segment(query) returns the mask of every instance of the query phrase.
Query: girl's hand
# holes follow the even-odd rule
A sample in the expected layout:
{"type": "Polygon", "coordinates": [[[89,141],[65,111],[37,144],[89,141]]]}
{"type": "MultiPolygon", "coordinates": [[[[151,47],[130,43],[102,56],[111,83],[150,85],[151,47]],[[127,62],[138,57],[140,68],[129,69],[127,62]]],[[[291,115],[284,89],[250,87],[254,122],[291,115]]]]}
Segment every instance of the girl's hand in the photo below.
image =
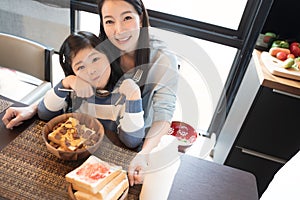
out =
{"type": "Polygon", "coordinates": [[[121,84],[119,89],[119,93],[125,96],[127,100],[136,100],[141,99],[141,94],[139,86],[131,79],[125,79],[121,84]]]}
{"type": "Polygon", "coordinates": [[[16,126],[18,126],[24,122],[24,121],[29,119],[33,117],[36,114],[37,110],[37,105],[30,105],[32,106],[20,107],[11,107],[7,109],[4,116],[3,116],[2,120],[5,125],[7,129],[11,129],[16,126]]]}
{"type": "Polygon", "coordinates": [[[78,77],[74,75],[69,75],[71,76],[67,76],[62,82],[63,86],[68,89],[72,89],[76,92],[76,96],[83,98],[87,98],[93,96],[95,91],[94,91],[93,87],[89,83],[78,77]]]}

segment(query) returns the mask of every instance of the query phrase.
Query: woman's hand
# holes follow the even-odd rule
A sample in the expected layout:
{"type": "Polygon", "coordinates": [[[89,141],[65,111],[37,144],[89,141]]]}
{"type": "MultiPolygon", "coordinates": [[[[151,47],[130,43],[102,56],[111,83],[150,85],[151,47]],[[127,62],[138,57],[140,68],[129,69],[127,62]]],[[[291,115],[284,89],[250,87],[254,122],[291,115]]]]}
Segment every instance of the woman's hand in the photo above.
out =
{"type": "Polygon", "coordinates": [[[23,123],[23,121],[27,120],[31,118],[36,114],[37,110],[37,105],[30,105],[32,106],[22,107],[11,107],[7,109],[5,114],[2,119],[3,123],[5,124],[7,129],[11,129],[16,126],[18,126],[23,123]]]}
{"type": "Polygon", "coordinates": [[[90,83],[87,82],[77,76],[73,75],[69,75],[71,76],[67,76],[62,82],[64,88],[72,89],[76,92],[76,96],[83,98],[87,98],[93,96],[95,91],[94,90],[90,83]]]}
{"type": "Polygon", "coordinates": [[[128,177],[131,187],[135,184],[142,184],[144,178],[145,172],[146,174],[148,169],[149,171],[149,161],[150,153],[158,144],[159,143],[162,136],[167,134],[170,127],[170,123],[166,121],[158,121],[153,123],[149,131],[148,132],[141,151],[134,157],[129,166],[128,171],[128,177]]]}
{"type": "Polygon", "coordinates": [[[119,93],[125,96],[127,100],[136,100],[141,99],[141,94],[139,86],[131,79],[125,79],[121,84],[119,88],[119,93]]]}
{"type": "Polygon", "coordinates": [[[149,154],[144,154],[140,152],[141,153],[137,153],[137,154],[133,159],[130,164],[128,170],[128,177],[130,185],[131,186],[133,186],[135,184],[142,184],[144,179],[144,175],[145,175],[149,160],[149,154]]]}

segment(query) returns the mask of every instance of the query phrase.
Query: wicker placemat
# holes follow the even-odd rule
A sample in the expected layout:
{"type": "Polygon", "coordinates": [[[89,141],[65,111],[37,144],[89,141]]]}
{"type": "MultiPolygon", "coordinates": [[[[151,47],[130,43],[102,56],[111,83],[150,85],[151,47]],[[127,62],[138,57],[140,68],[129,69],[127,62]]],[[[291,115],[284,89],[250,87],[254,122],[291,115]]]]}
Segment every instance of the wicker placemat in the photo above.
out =
{"type": "Polygon", "coordinates": [[[0,113],[7,109],[9,107],[14,103],[12,102],[1,98],[1,97],[0,95],[0,113]]]}
{"type": "MultiPolygon", "coordinates": [[[[128,170],[129,163],[136,154],[136,153],[127,149],[118,147],[111,142],[110,142],[108,138],[104,137],[103,141],[100,146],[99,149],[93,154],[105,161],[119,165],[123,167],[123,169],[128,170]]],[[[138,200],[142,185],[135,185],[132,187],[130,187],[128,195],[126,199],[127,200],[138,200]]]]}
{"type": "Polygon", "coordinates": [[[117,146],[110,142],[108,138],[104,137],[103,141],[101,142],[100,146],[96,152],[94,153],[93,154],[98,157],[105,161],[116,164],[121,166],[127,171],[131,160],[133,159],[136,154],[136,153],[130,150],[123,148],[117,146]]]}
{"type": "MultiPolygon", "coordinates": [[[[64,161],[49,153],[41,136],[43,127],[45,123],[37,120],[27,129],[23,132],[14,140],[0,152],[0,196],[8,199],[21,200],[37,199],[41,200],[43,199],[48,200],[53,199],[57,200],[62,199],[69,199],[67,189],[67,183],[65,180],[65,174],[66,174],[80,165],[84,161],[64,161]]],[[[95,155],[106,161],[120,165],[126,170],[130,161],[134,157],[135,153],[127,149],[124,149],[111,144],[109,140],[104,140],[97,151],[95,155]]],[[[131,200],[138,199],[141,186],[130,187],[129,195],[127,199],[131,200]]]]}

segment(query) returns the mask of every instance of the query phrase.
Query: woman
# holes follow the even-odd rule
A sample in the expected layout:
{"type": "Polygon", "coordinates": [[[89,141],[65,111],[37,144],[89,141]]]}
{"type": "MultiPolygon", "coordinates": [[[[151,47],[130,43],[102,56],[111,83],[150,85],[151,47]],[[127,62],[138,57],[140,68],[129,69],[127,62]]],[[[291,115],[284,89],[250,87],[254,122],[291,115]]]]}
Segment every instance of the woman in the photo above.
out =
{"type": "MultiPolygon", "coordinates": [[[[148,156],[152,149],[157,146],[162,136],[168,132],[175,108],[177,83],[178,77],[176,57],[167,51],[162,43],[154,39],[149,36],[149,19],[146,10],[141,0],[100,0],[98,4],[100,19],[100,32],[99,36],[102,42],[106,42],[111,46],[111,50],[115,53],[108,55],[115,62],[112,66],[112,72],[117,74],[118,77],[125,76],[133,70],[138,67],[144,70],[143,76],[140,82],[142,91],[142,98],[145,123],[145,127],[149,129],[141,150],[133,160],[130,165],[128,174],[130,185],[142,183],[143,179],[143,171],[148,165],[148,156]]],[[[23,112],[13,107],[3,118],[6,123],[8,128],[13,127],[13,123],[18,123],[22,120],[27,119],[36,112],[21,113],[23,112]]],[[[37,107],[33,105],[30,109],[37,107]]]]}
{"type": "Polygon", "coordinates": [[[143,178],[141,171],[147,166],[147,156],[153,148],[157,146],[161,137],[167,133],[169,129],[175,107],[176,98],[177,80],[178,77],[176,57],[167,51],[159,41],[152,39],[149,35],[149,19],[145,8],[141,0],[100,0],[98,4],[98,9],[100,17],[100,32],[99,36],[102,41],[111,44],[111,48],[116,52],[111,60],[115,60],[117,67],[111,69],[121,77],[124,73],[127,73],[137,67],[142,68],[144,72],[143,76],[145,80],[141,85],[145,124],[146,128],[149,128],[142,149],[132,161],[129,167],[129,180],[131,185],[141,183],[143,178]]]}

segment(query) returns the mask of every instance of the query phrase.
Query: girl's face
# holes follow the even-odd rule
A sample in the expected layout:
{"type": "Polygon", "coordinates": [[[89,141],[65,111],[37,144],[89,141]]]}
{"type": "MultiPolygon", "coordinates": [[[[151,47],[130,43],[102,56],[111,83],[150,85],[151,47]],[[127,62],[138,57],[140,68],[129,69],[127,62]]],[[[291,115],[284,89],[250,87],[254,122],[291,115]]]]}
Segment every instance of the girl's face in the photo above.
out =
{"type": "Polygon", "coordinates": [[[103,5],[102,10],[103,22],[104,30],[109,40],[118,48],[122,51],[129,52],[136,50],[137,45],[140,32],[140,27],[142,27],[142,21],[140,17],[132,5],[122,0],[106,0],[103,5]]]}
{"type": "Polygon", "coordinates": [[[93,48],[86,48],[81,50],[73,57],[72,62],[72,68],[76,76],[77,76],[91,84],[94,87],[98,89],[103,89],[107,84],[110,76],[111,70],[110,64],[108,59],[107,59],[106,55],[98,51],[93,48]]]}

